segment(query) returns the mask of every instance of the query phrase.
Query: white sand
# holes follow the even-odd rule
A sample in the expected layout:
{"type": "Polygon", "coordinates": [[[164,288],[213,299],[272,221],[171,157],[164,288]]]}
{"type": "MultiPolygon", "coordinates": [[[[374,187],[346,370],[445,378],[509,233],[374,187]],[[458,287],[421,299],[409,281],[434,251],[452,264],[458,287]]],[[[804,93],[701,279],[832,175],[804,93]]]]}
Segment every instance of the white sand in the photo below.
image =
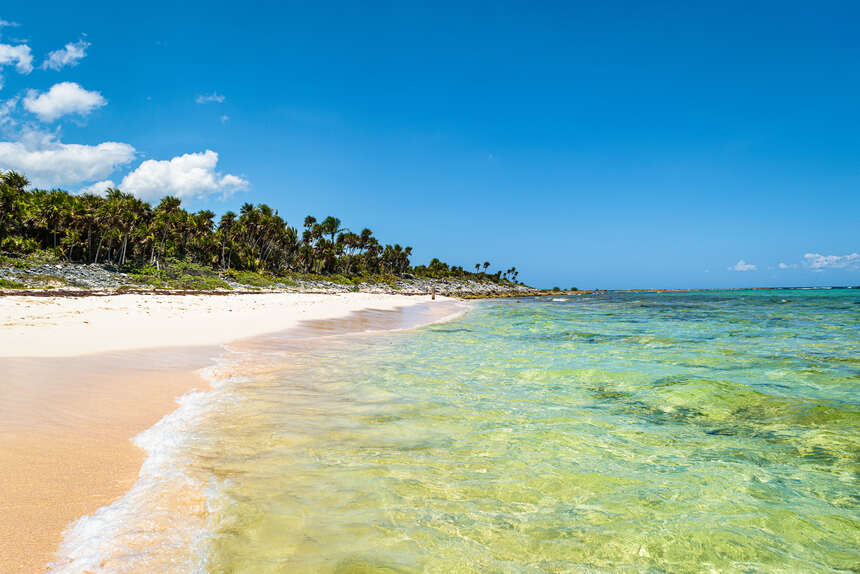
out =
{"type": "Polygon", "coordinates": [[[247,295],[126,295],[75,297],[42,297],[12,296],[0,297],[0,357],[66,357],[99,352],[172,346],[213,345],[292,328],[302,321],[340,317],[361,309],[387,310],[427,302],[431,297],[356,293],[334,295],[285,293],[262,293],[247,295]]]}

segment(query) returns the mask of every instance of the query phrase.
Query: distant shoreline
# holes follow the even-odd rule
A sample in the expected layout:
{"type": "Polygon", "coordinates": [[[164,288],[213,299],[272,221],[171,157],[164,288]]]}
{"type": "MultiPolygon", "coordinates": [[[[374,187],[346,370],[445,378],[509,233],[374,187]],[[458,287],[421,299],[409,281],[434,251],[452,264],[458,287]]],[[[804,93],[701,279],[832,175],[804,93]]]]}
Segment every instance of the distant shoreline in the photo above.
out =
{"type": "Polygon", "coordinates": [[[557,291],[549,290],[540,290],[542,294],[565,294],[569,295],[582,294],[607,293],[632,293],[655,292],[665,292],[732,291],[780,290],[819,290],[842,289],[860,289],[860,285],[856,286],[790,286],[768,287],[736,287],[714,288],[651,288],[629,289],[610,289],[588,290],[578,290],[574,291],[564,290],[557,291]]]}
{"type": "MultiPolygon", "coordinates": [[[[50,289],[0,289],[0,297],[66,297],[70,298],[91,297],[106,297],[124,295],[177,296],[196,295],[226,296],[249,295],[271,295],[287,293],[297,293],[317,295],[355,292],[348,290],[300,290],[270,289],[248,290],[211,290],[126,288],[116,289],[74,289],[54,288],[50,289]]],[[[843,290],[860,289],[860,286],[846,286],[802,287],[740,287],[718,288],[674,288],[578,290],[574,291],[530,288],[519,290],[470,291],[466,286],[456,290],[438,289],[437,295],[466,300],[550,296],[555,295],[576,296],[580,295],[626,293],[700,292],[736,291],[789,290],[843,290]]],[[[370,292],[380,294],[394,294],[408,296],[431,295],[430,289],[417,292],[413,291],[377,290],[370,292]]]]}

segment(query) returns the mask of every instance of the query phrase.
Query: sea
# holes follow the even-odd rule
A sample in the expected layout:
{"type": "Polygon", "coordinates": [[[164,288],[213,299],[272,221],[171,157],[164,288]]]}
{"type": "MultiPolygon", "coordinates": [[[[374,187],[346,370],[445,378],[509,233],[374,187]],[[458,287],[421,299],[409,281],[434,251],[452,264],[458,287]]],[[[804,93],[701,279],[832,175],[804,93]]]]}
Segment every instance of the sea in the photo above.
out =
{"type": "Polygon", "coordinates": [[[179,408],[134,440],[148,453],[136,484],[124,497],[69,526],[52,572],[378,573],[723,572],[860,572],[860,289],[775,289],[562,295],[474,302],[431,324],[406,329],[332,329],[274,336],[227,347],[205,374],[212,387],[183,396],[179,408]]]}

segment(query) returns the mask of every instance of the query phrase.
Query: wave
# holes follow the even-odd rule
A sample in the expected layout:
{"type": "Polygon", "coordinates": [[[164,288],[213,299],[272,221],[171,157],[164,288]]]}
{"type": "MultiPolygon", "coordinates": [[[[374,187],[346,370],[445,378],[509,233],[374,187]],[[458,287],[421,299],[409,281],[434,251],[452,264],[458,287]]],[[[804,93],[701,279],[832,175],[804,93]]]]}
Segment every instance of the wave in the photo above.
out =
{"type": "Polygon", "coordinates": [[[65,531],[55,561],[48,565],[51,574],[82,574],[95,571],[184,573],[205,572],[215,527],[214,521],[219,483],[194,467],[191,455],[201,421],[224,400],[226,388],[239,377],[223,375],[233,370],[233,361],[220,357],[214,365],[201,371],[200,375],[211,383],[210,391],[190,391],[178,399],[179,407],[150,428],[135,437],[132,442],[147,452],[136,481],[130,490],[119,499],[70,524],[65,531]]]}

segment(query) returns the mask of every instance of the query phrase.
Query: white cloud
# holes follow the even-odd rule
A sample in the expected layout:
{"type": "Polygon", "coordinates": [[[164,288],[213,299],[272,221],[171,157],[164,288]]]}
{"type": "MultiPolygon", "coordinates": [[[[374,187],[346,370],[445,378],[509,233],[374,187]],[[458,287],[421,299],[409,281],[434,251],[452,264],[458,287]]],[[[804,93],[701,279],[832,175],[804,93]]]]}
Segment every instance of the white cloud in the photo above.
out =
{"type": "Polygon", "coordinates": [[[40,94],[34,90],[30,90],[24,100],[23,104],[26,109],[35,114],[44,122],[51,122],[64,115],[71,114],[87,115],[96,108],[103,106],[107,103],[99,92],[86,90],[76,83],[70,82],[63,82],[53,85],[48,92],[40,94]]]}
{"type": "MultiPolygon", "coordinates": [[[[0,44],[0,70],[5,66],[14,64],[17,71],[22,74],[28,74],[33,70],[32,61],[32,55],[30,47],[24,44],[15,45],[5,44],[0,44]]],[[[2,75],[0,75],[0,89],[2,89],[4,84],[2,75]]]]}
{"type": "Polygon", "coordinates": [[[50,52],[41,66],[42,69],[46,69],[59,70],[66,66],[73,66],[77,65],[78,61],[86,56],[86,50],[90,45],[90,43],[82,39],[76,42],[67,44],[61,49],[50,52]]]}
{"type": "Polygon", "coordinates": [[[85,194],[87,193],[101,196],[105,195],[106,189],[115,187],[114,181],[109,179],[107,180],[99,181],[83,188],[79,190],[78,194],[85,194]]]}
{"type": "Polygon", "coordinates": [[[18,98],[14,97],[0,103],[0,128],[11,125],[16,123],[12,117],[12,113],[17,105],[18,98]]]}
{"type": "Polygon", "coordinates": [[[125,192],[133,194],[144,199],[153,199],[168,195],[172,195],[183,199],[206,196],[215,193],[229,194],[241,190],[247,189],[249,184],[246,180],[230,174],[222,175],[215,171],[218,159],[218,153],[207,149],[204,153],[190,153],[175,157],[169,160],[149,160],[142,162],[140,166],[125,177],[119,187],[125,192]]]}
{"type": "Polygon", "coordinates": [[[222,103],[226,100],[225,96],[217,94],[217,92],[213,92],[212,94],[197,95],[195,102],[199,104],[212,103],[222,103]]]}
{"type": "Polygon", "coordinates": [[[816,271],[822,271],[826,269],[848,269],[853,270],[860,269],[860,254],[854,253],[841,256],[833,255],[824,255],[816,253],[808,253],[804,255],[804,265],[805,265],[816,271]]]}
{"type": "Polygon", "coordinates": [[[82,183],[105,178],[119,166],[128,163],[134,158],[135,150],[131,145],[118,142],[104,142],[96,145],[66,144],[59,141],[54,134],[32,131],[24,133],[18,141],[0,141],[0,169],[17,171],[27,176],[33,185],[39,187],[77,186],[82,183]]]}
{"type": "Polygon", "coordinates": [[[17,71],[22,74],[29,74],[32,70],[32,56],[30,47],[24,44],[15,45],[5,44],[0,44],[0,66],[10,65],[14,63],[17,71]]]}
{"type": "Polygon", "coordinates": [[[779,270],[780,269],[789,269],[796,268],[798,264],[787,264],[781,261],[778,265],[779,270]]]}
{"type": "Polygon", "coordinates": [[[742,258],[735,265],[728,268],[729,270],[734,271],[738,271],[742,272],[747,271],[753,271],[757,269],[757,266],[753,264],[745,262],[742,258]]]}

